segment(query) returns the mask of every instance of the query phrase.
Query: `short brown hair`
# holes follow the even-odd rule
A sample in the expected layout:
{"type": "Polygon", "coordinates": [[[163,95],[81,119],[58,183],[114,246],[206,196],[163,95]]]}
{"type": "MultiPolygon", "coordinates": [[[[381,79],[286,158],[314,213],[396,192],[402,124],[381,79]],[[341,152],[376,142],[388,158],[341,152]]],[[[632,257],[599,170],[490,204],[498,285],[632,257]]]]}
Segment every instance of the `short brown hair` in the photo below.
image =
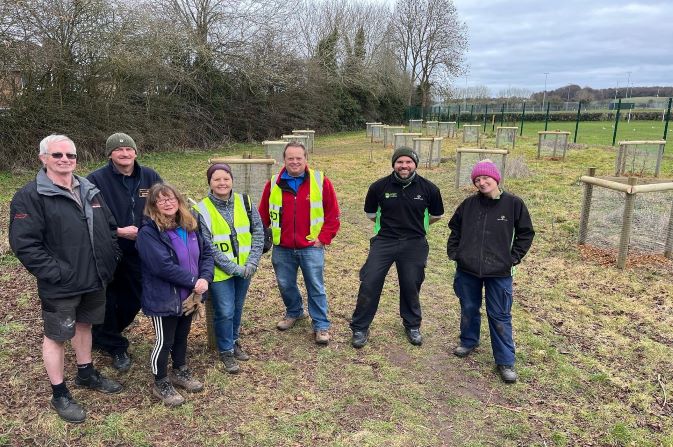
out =
{"type": "Polygon", "coordinates": [[[307,160],[308,159],[308,155],[307,150],[303,143],[296,141],[292,141],[288,142],[285,146],[283,150],[283,158],[284,160],[287,148],[292,147],[298,147],[303,149],[304,156],[307,160]]]}
{"type": "Polygon", "coordinates": [[[181,227],[187,231],[196,231],[198,223],[190,211],[184,198],[174,187],[166,183],[158,183],[150,188],[146,201],[144,210],[144,214],[154,221],[157,225],[160,231],[165,231],[181,227]],[[178,210],[175,216],[175,221],[167,219],[159,210],[157,206],[157,202],[160,196],[169,196],[172,195],[178,200],[178,210]]]}

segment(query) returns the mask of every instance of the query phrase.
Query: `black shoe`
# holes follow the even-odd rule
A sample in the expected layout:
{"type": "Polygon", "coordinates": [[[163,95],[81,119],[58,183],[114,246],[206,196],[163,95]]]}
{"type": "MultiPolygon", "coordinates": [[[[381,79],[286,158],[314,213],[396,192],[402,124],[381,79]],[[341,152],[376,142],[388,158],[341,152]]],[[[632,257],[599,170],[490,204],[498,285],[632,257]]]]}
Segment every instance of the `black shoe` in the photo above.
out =
{"type": "Polygon", "coordinates": [[[516,372],[514,366],[502,365],[497,365],[497,369],[500,375],[503,382],[510,384],[516,382],[518,377],[516,372]]]}
{"type": "Polygon", "coordinates": [[[220,358],[224,365],[225,370],[231,374],[236,374],[240,372],[240,368],[236,360],[233,352],[229,352],[225,351],[226,352],[220,352],[220,358]]]}
{"type": "Polygon", "coordinates": [[[69,392],[67,395],[56,398],[57,397],[52,397],[51,401],[51,405],[55,410],[61,419],[71,423],[80,423],[84,421],[86,417],[86,413],[82,406],[73,399],[69,392]]]}
{"type": "Polygon", "coordinates": [[[95,390],[107,394],[114,394],[122,391],[122,385],[115,381],[102,376],[98,371],[95,370],[88,379],[83,379],[78,376],[75,377],[75,386],[95,390]]]}
{"type": "Polygon", "coordinates": [[[408,328],[405,328],[406,335],[409,341],[412,345],[418,346],[422,345],[422,336],[419,328],[412,329],[408,328]]]}
{"type": "Polygon", "coordinates": [[[235,359],[241,361],[245,361],[249,360],[249,356],[243,349],[240,344],[238,340],[237,340],[234,345],[234,355],[235,359]]]}
{"type": "Polygon", "coordinates": [[[112,367],[121,372],[125,372],[129,370],[131,366],[132,361],[129,355],[126,351],[120,353],[112,354],[112,367]]]}
{"type": "Polygon", "coordinates": [[[476,345],[472,347],[467,347],[460,345],[453,350],[453,354],[458,357],[462,358],[466,357],[477,347],[476,345]]]}
{"type": "Polygon", "coordinates": [[[361,348],[368,342],[369,332],[368,330],[364,331],[354,331],[352,337],[351,344],[353,348],[359,349],[361,348]]]}

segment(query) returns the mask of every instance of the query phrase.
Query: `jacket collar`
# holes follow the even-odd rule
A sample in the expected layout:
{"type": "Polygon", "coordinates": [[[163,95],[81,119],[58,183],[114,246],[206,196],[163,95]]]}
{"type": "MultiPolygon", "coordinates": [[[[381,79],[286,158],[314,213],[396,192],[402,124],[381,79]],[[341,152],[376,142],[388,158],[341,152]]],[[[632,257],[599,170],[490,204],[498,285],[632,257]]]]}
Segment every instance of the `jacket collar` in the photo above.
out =
{"type": "MultiPolygon", "coordinates": [[[[47,176],[45,167],[38,171],[36,178],[37,190],[39,194],[47,196],[53,196],[62,195],[70,198],[69,192],[62,188],[54,184],[52,180],[47,176]]],[[[86,178],[73,174],[73,185],[75,185],[75,181],[79,183],[80,191],[82,197],[86,198],[98,192],[98,189],[90,182],[86,178]]]]}
{"type": "MultiPolygon", "coordinates": [[[[121,173],[111,159],[109,160],[108,161],[108,168],[112,170],[113,174],[121,176],[125,175],[121,173]]],[[[137,177],[139,173],[140,169],[140,165],[138,164],[137,160],[134,160],[134,167],[133,171],[131,175],[133,177],[137,177]]]]}

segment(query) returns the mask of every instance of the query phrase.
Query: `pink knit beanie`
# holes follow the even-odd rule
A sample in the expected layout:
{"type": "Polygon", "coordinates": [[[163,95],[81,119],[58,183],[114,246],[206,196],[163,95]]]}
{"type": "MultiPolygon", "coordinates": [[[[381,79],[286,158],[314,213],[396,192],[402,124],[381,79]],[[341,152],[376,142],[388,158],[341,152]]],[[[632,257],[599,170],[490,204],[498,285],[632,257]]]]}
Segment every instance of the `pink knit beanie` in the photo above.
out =
{"type": "Polygon", "coordinates": [[[474,167],[471,173],[471,179],[473,184],[475,180],[478,176],[488,176],[492,178],[499,184],[501,180],[501,174],[496,164],[489,160],[484,160],[477,163],[474,167]]]}

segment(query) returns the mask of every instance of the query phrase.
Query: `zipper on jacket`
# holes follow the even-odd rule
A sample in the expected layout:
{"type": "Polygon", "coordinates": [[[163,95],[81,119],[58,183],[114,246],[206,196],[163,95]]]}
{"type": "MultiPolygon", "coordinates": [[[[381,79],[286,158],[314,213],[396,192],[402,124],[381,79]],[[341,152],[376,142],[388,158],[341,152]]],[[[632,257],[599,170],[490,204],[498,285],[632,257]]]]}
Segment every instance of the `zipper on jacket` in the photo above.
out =
{"type": "Polygon", "coordinates": [[[296,216],[297,200],[297,196],[295,193],[294,198],[293,221],[293,235],[294,249],[298,248],[296,238],[296,216]]]}
{"type": "Polygon", "coordinates": [[[488,212],[485,212],[482,227],[482,237],[480,249],[479,268],[479,276],[481,277],[483,274],[484,243],[485,239],[485,231],[488,214],[488,212]]]}

